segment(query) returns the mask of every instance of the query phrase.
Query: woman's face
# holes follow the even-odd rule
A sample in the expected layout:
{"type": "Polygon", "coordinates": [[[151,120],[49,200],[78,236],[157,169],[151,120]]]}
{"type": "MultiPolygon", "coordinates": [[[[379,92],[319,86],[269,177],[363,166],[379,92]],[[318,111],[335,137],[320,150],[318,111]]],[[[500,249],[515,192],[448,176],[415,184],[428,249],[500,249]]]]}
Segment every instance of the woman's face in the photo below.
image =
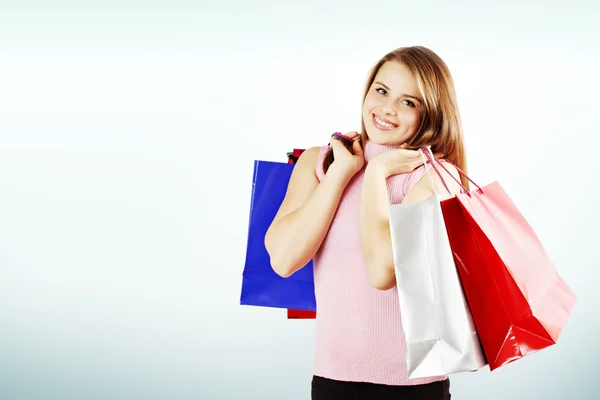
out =
{"type": "Polygon", "coordinates": [[[398,145],[405,143],[415,136],[420,125],[423,108],[423,102],[418,94],[417,83],[411,71],[403,64],[393,61],[387,61],[379,70],[367,94],[362,107],[362,115],[367,134],[370,140],[377,144],[398,145]]]}

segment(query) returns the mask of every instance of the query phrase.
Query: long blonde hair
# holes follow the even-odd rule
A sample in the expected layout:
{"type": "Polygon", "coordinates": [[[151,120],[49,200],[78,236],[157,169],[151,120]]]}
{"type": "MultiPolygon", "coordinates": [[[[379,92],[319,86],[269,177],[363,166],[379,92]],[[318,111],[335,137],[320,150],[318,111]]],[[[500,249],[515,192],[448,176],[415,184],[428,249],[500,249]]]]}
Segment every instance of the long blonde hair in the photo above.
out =
{"type": "MultiPolygon", "coordinates": [[[[363,98],[363,103],[379,70],[386,62],[395,61],[405,65],[415,77],[418,89],[423,100],[424,109],[422,115],[421,123],[416,135],[407,144],[409,149],[416,149],[426,146],[431,146],[432,153],[440,153],[444,155],[444,159],[466,172],[467,166],[462,126],[453,80],[450,72],[444,61],[435,53],[429,49],[422,46],[400,47],[387,54],[378,61],[372,69],[366,83],[363,98]]],[[[361,143],[363,147],[369,139],[365,128],[364,121],[361,117],[361,143]]],[[[326,156],[323,167],[325,171],[333,161],[333,151],[326,156]]],[[[468,181],[461,176],[462,183],[468,188],[468,181]]]]}

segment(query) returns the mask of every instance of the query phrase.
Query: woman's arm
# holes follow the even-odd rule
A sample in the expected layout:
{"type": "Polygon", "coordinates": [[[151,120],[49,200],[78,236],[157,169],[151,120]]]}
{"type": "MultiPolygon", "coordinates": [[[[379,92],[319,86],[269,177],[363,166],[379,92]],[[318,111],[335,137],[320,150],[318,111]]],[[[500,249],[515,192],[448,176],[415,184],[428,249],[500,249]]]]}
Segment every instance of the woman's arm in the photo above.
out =
{"type": "Polygon", "coordinates": [[[270,256],[273,270],[282,277],[288,277],[303,267],[311,260],[318,250],[328,231],[338,206],[342,193],[352,176],[333,162],[320,184],[316,176],[316,166],[320,150],[317,146],[303,152],[295,165],[284,200],[267,233],[265,239],[266,248],[270,256]]]}
{"type": "MultiPolygon", "coordinates": [[[[386,182],[388,177],[392,175],[383,163],[369,163],[364,176],[359,218],[359,228],[361,243],[372,286],[381,290],[387,290],[393,288],[396,283],[389,222],[389,199],[386,182]]],[[[433,195],[428,175],[426,174],[409,192],[404,198],[402,203],[414,203],[423,201],[433,195]]],[[[452,195],[460,193],[460,186],[442,169],[438,167],[452,195]]],[[[431,174],[438,194],[443,198],[449,196],[435,171],[431,170],[431,174]]],[[[458,177],[458,171],[450,164],[444,164],[453,175],[458,177]]]]}

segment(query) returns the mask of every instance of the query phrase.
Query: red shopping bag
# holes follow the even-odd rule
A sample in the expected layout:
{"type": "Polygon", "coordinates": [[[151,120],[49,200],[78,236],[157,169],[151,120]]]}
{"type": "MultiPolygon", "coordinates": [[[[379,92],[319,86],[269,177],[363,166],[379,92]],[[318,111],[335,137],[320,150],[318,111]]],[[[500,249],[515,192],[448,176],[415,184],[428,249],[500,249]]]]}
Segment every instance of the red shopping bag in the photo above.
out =
{"type": "Polygon", "coordinates": [[[288,164],[295,164],[299,158],[301,154],[306,150],[304,149],[295,149],[291,152],[289,152],[287,153],[288,159],[288,164]]]}
{"type": "MultiPolygon", "coordinates": [[[[491,370],[555,344],[576,301],[576,296],[558,274],[538,237],[497,181],[481,188],[469,179],[478,188],[470,192],[462,185],[463,193],[442,202],[443,213],[451,246],[464,290],[483,349],[491,370]]],[[[445,169],[441,163],[429,156],[430,162],[445,169]]]]}
{"type": "MultiPolygon", "coordinates": [[[[314,311],[287,309],[287,319],[316,319],[316,312],[314,311]]],[[[300,156],[304,151],[304,149],[294,149],[293,152],[287,153],[288,159],[288,164],[295,164],[300,156]]]]}

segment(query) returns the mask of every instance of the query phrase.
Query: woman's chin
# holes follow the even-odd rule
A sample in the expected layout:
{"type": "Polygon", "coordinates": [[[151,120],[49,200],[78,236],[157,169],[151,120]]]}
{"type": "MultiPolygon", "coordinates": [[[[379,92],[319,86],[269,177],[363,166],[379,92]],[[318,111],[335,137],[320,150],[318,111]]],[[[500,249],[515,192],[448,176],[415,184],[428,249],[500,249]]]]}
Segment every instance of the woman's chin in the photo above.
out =
{"type": "Polygon", "coordinates": [[[367,130],[367,134],[369,139],[372,143],[380,145],[396,145],[398,146],[406,142],[403,138],[399,138],[391,132],[382,132],[378,130],[374,129],[372,130],[367,130]]]}

